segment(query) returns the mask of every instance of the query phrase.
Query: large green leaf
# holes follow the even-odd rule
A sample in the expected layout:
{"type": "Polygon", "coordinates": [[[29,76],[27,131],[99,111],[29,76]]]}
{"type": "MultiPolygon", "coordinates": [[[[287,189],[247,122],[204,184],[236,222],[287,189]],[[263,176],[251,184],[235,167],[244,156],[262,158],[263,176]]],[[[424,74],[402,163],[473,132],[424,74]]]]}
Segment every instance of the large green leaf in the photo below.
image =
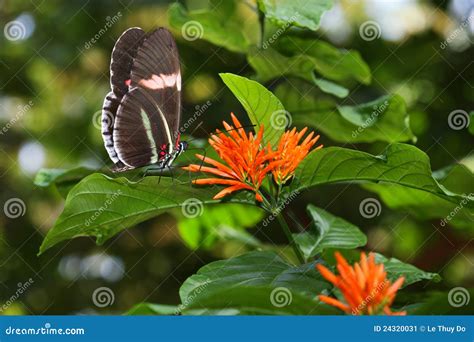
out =
{"type": "Polygon", "coordinates": [[[461,200],[466,199],[466,206],[473,210],[474,203],[465,196],[452,193],[440,186],[432,176],[429,158],[424,152],[413,146],[400,143],[396,143],[388,146],[382,155],[375,156],[365,152],[336,147],[325,148],[311,152],[300,165],[296,171],[294,180],[287,191],[300,191],[311,186],[341,182],[368,182],[390,184],[395,184],[429,193],[456,204],[461,200]]]}
{"type": "Polygon", "coordinates": [[[295,25],[315,30],[319,27],[320,20],[323,13],[331,8],[332,4],[332,0],[258,0],[260,10],[265,13],[266,17],[267,18],[274,21],[282,26],[295,25]]]}
{"type": "Polygon", "coordinates": [[[218,240],[237,240],[245,244],[252,246],[258,246],[259,242],[252,236],[243,231],[246,228],[252,227],[260,221],[263,217],[264,211],[258,207],[251,207],[246,205],[236,204],[220,204],[222,205],[209,207],[198,217],[188,217],[184,216],[179,220],[178,227],[181,236],[188,246],[193,249],[202,248],[212,248],[218,240]]]}
{"type": "MultiPolygon", "coordinates": [[[[59,242],[81,236],[95,236],[99,245],[119,232],[171,209],[182,207],[182,211],[192,216],[197,216],[204,210],[203,205],[209,203],[217,203],[212,198],[215,191],[211,188],[195,188],[189,184],[182,184],[177,179],[163,178],[159,182],[157,177],[147,177],[136,183],[131,182],[125,178],[113,179],[101,174],[92,174],[81,181],[68,194],[63,211],[53,227],[48,233],[40,248],[40,254],[59,242]]],[[[241,198],[234,197],[231,201],[246,203],[252,203],[252,199],[247,199],[243,193],[241,198]]]]}
{"type": "Polygon", "coordinates": [[[324,77],[336,81],[340,81],[355,80],[364,84],[369,84],[371,80],[371,73],[368,66],[357,51],[349,50],[341,50],[324,41],[313,39],[305,39],[297,37],[285,36],[278,41],[278,48],[291,56],[305,56],[311,62],[312,68],[324,77]]]}
{"type": "Polygon", "coordinates": [[[141,316],[146,315],[179,315],[177,314],[186,315],[235,315],[240,314],[240,311],[236,309],[228,309],[226,308],[213,310],[209,309],[184,310],[182,305],[168,305],[148,303],[144,302],[145,303],[140,303],[131,308],[126,314],[129,315],[137,315],[141,316]]]}
{"type": "Polygon", "coordinates": [[[84,167],[79,167],[72,169],[40,169],[36,175],[34,180],[34,184],[41,187],[47,187],[53,185],[61,186],[63,183],[67,183],[71,182],[76,183],[81,179],[97,171],[95,170],[84,167]]]}
{"type": "Polygon", "coordinates": [[[97,171],[88,168],[82,167],[72,169],[40,169],[36,175],[34,180],[34,184],[41,187],[50,187],[54,186],[60,193],[64,198],[72,187],[78,183],[81,179],[97,171]]]}
{"type": "Polygon", "coordinates": [[[180,3],[175,3],[170,6],[168,13],[170,25],[175,28],[182,30],[185,39],[192,40],[199,38],[206,40],[216,45],[224,47],[231,51],[244,53],[247,51],[249,43],[242,31],[238,20],[229,17],[215,10],[207,10],[187,11],[180,3]]]}
{"type": "Polygon", "coordinates": [[[408,124],[408,116],[406,110],[406,104],[402,97],[398,95],[387,95],[370,102],[355,106],[339,106],[338,110],[342,117],[353,124],[357,126],[357,130],[350,136],[367,134],[366,141],[371,140],[384,140],[390,142],[404,141],[410,139],[415,139],[408,124]],[[380,136],[385,136],[385,139],[379,139],[380,136]]]}
{"type": "MultiPolygon", "coordinates": [[[[449,225],[461,228],[473,229],[474,212],[469,205],[470,202],[468,198],[459,198],[456,203],[432,194],[421,191],[416,189],[408,188],[394,184],[367,184],[363,186],[369,190],[377,193],[387,206],[394,209],[405,211],[418,218],[423,219],[433,219],[437,218],[442,219],[441,226],[449,225]]],[[[443,186],[450,191],[464,194],[474,196],[474,174],[464,166],[459,164],[433,173],[433,177],[443,186]]]]}
{"type": "Polygon", "coordinates": [[[395,142],[406,141],[415,138],[410,129],[404,100],[399,95],[388,95],[368,103],[356,106],[343,106],[339,107],[329,104],[323,106],[313,91],[302,88],[297,90],[291,86],[283,84],[276,89],[275,93],[281,100],[292,116],[294,124],[300,126],[311,126],[317,128],[333,140],[337,141],[355,143],[380,141],[395,142]]]}
{"type": "Polygon", "coordinates": [[[219,75],[227,86],[233,93],[245,109],[252,123],[256,125],[256,131],[262,126],[264,126],[264,138],[265,142],[269,142],[273,145],[275,145],[286,128],[285,124],[288,119],[286,110],[276,96],[259,83],[248,79],[244,77],[228,73],[223,73],[219,75]]]}
{"type": "Polygon", "coordinates": [[[474,196],[474,174],[469,168],[462,164],[454,164],[446,167],[437,171],[433,172],[433,177],[442,185],[448,190],[456,193],[471,194],[474,196]]]}
{"type": "Polygon", "coordinates": [[[289,58],[282,55],[272,48],[266,49],[251,49],[247,56],[248,62],[257,73],[257,76],[260,81],[265,82],[283,76],[293,76],[298,77],[316,85],[322,91],[336,96],[342,98],[348,96],[349,90],[335,83],[324,79],[315,77],[314,73],[315,67],[311,58],[304,55],[299,55],[289,58]]]}
{"type": "Polygon", "coordinates": [[[406,286],[422,280],[430,280],[438,282],[442,279],[438,274],[424,271],[412,265],[404,263],[399,260],[395,258],[387,258],[380,254],[376,253],[375,257],[376,263],[383,263],[386,271],[388,279],[393,282],[403,275],[405,279],[403,286],[406,286]]]}
{"type": "Polygon", "coordinates": [[[300,249],[303,253],[306,259],[313,257],[317,254],[328,248],[343,249],[347,249],[356,248],[364,245],[368,242],[365,234],[360,231],[358,227],[348,222],[341,218],[337,217],[322,209],[309,204],[307,210],[312,219],[313,223],[309,231],[297,234],[294,234],[294,238],[300,249]]]}
{"type": "Polygon", "coordinates": [[[423,292],[423,295],[417,298],[421,303],[406,308],[409,315],[460,315],[471,316],[474,311],[474,288],[453,287],[450,291],[444,292],[423,292]]]}
{"type": "Polygon", "coordinates": [[[210,309],[229,308],[236,308],[245,313],[290,314],[315,314],[328,313],[324,307],[314,300],[321,291],[331,286],[323,280],[312,263],[296,267],[289,264],[276,254],[272,252],[252,252],[234,258],[213,262],[202,267],[197,273],[186,280],[180,290],[180,297],[185,309],[193,309],[206,308],[210,309]]]}
{"type": "Polygon", "coordinates": [[[126,314],[129,315],[173,315],[178,314],[179,310],[178,306],[172,305],[166,305],[149,303],[143,302],[145,303],[139,303],[133,306],[126,314]]]}
{"type": "Polygon", "coordinates": [[[443,197],[415,189],[405,187],[394,184],[365,184],[364,188],[377,193],[386,205],[390,208],[405,211],[418,218],[423,219],[442,219],[441,226],[451,225],[460,228],[472,229],[474,220],[474,212],[471,207],[465,206],[472,202],[467,199],[461,198],[455,203],[443,197]]]}

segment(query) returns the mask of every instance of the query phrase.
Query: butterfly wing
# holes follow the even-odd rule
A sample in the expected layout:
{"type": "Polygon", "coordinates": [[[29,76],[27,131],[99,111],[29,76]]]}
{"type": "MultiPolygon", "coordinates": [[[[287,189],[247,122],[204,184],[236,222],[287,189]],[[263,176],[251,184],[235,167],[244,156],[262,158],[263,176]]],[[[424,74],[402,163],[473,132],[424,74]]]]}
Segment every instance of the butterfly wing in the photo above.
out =
{"type": "Polygon", "coordinates": [[[139,47],[147,34],[140,28],[135,27],[127,30],[120,36],[116,43],[112,52],[110,68],[110,84],[112,91],[107,94],[104,100],[102,111],[102,125],[101,129],[105,147],[111,159],[114,163],[120,163],[117,153],[114,147],[113,134],[113,128],[118,109],[124,96],[128,91],[128,86],[125,81],[130,80],[133,61],[138,51],[139,47]]]}
{"type": "Polygon", "coordinates": [[[180,115],[180,101],[181,79],[178,51],[174,40],[170,32],[163,28],[158,28],[147,35],[138,50],[133,62],[131,73],[131,91],[125,95],[118,109],[113,131],[114,147],[120,160],[129,167],[138,167],[156,163],[162,156],[162,149],[166,146],[168,154],[172,152],[176,142],[178,132],[180,115]]]}
{"type": "Polygon", "coordinates": [[[131,74],[131,84],[143,89],[153,98],[156,105],[162,112],[166,121],[165,129],[169,129],[171,138],[169,142],[171,150],[176,142],[179,127],[181,104],[181,75],[178,50],[174,39],[170,32],[163,28],[158,28],[150,33],[139,50],[135,59],[131,74]]]}

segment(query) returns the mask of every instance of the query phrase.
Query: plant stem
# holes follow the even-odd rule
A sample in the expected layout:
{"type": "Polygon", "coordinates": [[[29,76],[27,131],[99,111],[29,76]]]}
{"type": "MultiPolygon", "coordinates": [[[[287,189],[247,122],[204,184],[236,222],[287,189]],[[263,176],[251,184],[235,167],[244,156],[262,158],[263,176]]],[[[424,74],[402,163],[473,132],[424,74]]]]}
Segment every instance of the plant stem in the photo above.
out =
{"type": "Polygon", "coordinates": [[[281,226],[295,253],[298,259],[301,264],[304,264],[305,262],[304,258],[293,237],[289,227],[282,213],[280,213],[282,212],[278,213],[277,218],[281,226]]]}

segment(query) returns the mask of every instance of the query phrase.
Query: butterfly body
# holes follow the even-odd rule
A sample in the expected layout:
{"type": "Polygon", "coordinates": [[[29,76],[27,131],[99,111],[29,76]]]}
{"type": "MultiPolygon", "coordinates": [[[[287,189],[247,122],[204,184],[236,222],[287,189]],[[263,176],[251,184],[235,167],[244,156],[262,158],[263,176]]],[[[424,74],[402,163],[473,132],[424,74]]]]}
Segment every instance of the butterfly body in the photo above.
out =
{"type": "Polygon", "coordinates": [[[174,40],[170,32],[164,28],[160,28],[148,33],[139,28],[130,28],[123,33],[117,41],[112,52],[110,71],[111,92],[105,97],[102,114],[102,134],[105,147],[111,160],[115,163],[114,171],[119,172],[151,165],[159,169],[169,168],[174,161],[188,146],[185,142],[180,141],[179,130],[181,103],[180,97],[181,87],[181,77],[178,51],[174,40]]]}

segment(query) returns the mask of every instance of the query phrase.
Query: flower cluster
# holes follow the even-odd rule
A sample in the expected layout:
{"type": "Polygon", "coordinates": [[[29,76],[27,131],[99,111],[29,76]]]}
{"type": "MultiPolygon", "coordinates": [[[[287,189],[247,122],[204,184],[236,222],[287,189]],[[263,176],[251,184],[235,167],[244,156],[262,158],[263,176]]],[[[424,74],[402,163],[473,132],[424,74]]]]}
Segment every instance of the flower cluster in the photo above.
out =
{"type": "Polygon", "coordinates": [[[365,253],[361,253],[360,261],[352,266],[349,265],[345,259],[340,253],[336,252],[337,268],[339,275],[336,275],[324,266],[320,264],[315,265],[321,275],[339,289],[346,302],[346,304],[332,297],[322,295],[318,296],[321,301],[338,308],[349,314],[358,315],[376,315],[380,314],[393,315],[405,315],[407,312],[392,312],[390,308],[398,290],[402,285],[404,281],[404,277],[398,278],[393,284],[387,279],[383,264],[375,264],[375,254],[370,253],[368,259],[365,253]]]}
{"type": "Polygon", "coordinates": [[[280,186],[292,177],[298,165],[306,156],[320,136],[313,137],[314,133],[310,133],[304,140],[300,142],[307,130],[306,128],[299,132],[294,129],[283,134],[275,150],[268,144],[263,144],[264,127],[261,126],[256,134],[246,132],[236,117],[231,113],[233,126],[224,121],[223,126],[227,132],[218,131],[210,137],[209,142],[218,155],[222,159],[223,163],[199,154],[195,155],[201,160],[213,167],[192,164],[182,169],[194,172],[203,172],[219,177],[198,179],[193,182],[197,184],[217,184],[228,186],[213,197],[218,199],[238,190],[246,189],[255,192],[256,201],[263,201],[262,195],[259,190],[266,176],[272,173],[274,181],[280,186]]]}

